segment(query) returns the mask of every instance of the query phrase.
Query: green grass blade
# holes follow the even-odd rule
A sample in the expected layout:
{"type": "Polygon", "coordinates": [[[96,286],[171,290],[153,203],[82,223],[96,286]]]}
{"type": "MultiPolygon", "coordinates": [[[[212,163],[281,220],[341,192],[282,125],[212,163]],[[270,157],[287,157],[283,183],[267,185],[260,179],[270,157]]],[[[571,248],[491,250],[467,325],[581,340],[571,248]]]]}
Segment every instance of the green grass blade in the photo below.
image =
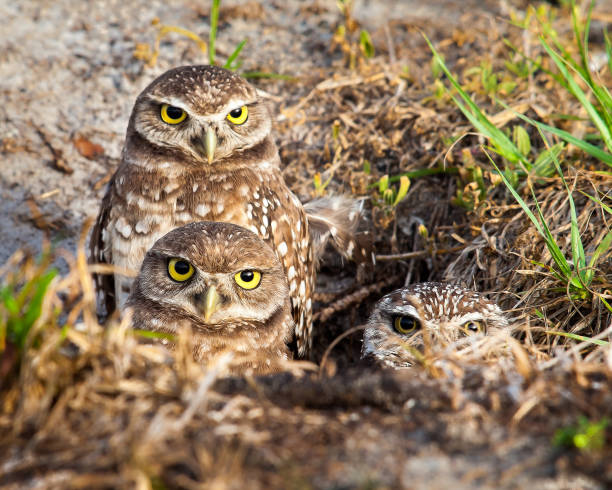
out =
{"type": "Polygon", "coordinates": [[[2,304],[8,313],[6,318],[5,331],[3,335],[10,339],[20,350],[24,348],[27,337],[32,327],[41,314],[44,297],[51,282],[57,274],[57,269],[51,269],[46,273],[29,280],[17,294],[9,285],[0,291],[2,304]]]}
{"type": "Polygon", "coordinates": [[[241,41],[233,52],[228,58],[224,66],[224,68],[228,69],[232,69],[233,64],[236,59],[237,58],[244,47],[247,41],[248,40],[245,40],[241,41]]]}
{"type": "Polygon", "coordinates": [[[543,235],[548,248],[555,263],[559,268],[561,272],[564,276],[566,281],[571,282],[578,286],[581,284],[575,284],[570,265],[555,240],[545,219],[538,202],[533,188],[530,188],[535,204],[544,234],[543,235]]]}
{"type": "Polygon", "coordinates": [[[558,74],[553,72],[542,65],[542,63],[535,59],[528,56],[524,53],[516,46],[506,39],[503,39],[504,44],[510,49],[512,50],[514,54],[518,54],[521,58],[524,61],[532,64],[534,68],[533,68],[532,72],[538,70],[543,72],[547,74],[557,81],[562,85],[565,86],[565,83],[562,77],[558,74]]]}
{"type": "MultiPolygon", "coordinates": [[[[552,49],[545,40],[541,38],[541,43],[555,63],[559,70],[567,81],[570,91],[579,101],[585,109],[602,136],[607,148],[612,151],[612,135],[607,125],[595,108],[590,102],[585,94],[568,71],[565,60],[562,59],[559,54],[552,49]]],[[[584,81],[588,84],[587,80],[579,74],[584,81]]],[[[605,105],[600,99],[600,104],[605,105]]]]}
{"type": "Polygon", "coordinates": [[[26,334],[40,315],[42,307],[42,303],[48,287],[51,282],[57,274],[57,270],[53,269],[40,277],[35,279],[36,282],[33,295],[29,303],[25,314],[21,320],[27,329],[26,334]]]}
{"type": "MultiPolygon", "coordinates": [[[[525,115],[515,111],[516,116],[534,126],[538,128],[557,135],[565,141],[581,149],[596,158],[602,161],[608,165],[612,166],[612,154],[606,152],[598,147],[576,137],[565,131],[550,125],[532,119],[525,115]]],[[[503,102],[498,100],[497,102],[499,103],[507,109],[511,108],[503,102]]]]}
{"type": "Polygon", "coordinates": [[[148,339],[162,339],[171,341],[176,343],[177,337],[175,334],[172,334],[164,332],[160,332],[138,329],[133,329],[132,332],[137,336],[148,339]]]}
{"type": "Polygon", "coordinates": [[[544,236],[544,232],[541,226],[539,221],[511,184],[507,179],[503,172],[498,168],[494,161],[485,150],[485,153],[494,167],[497,172],[508,189],[532,222],[540,235],[544,236]]]}
{"type": "Polygon", "coordinates": [[[594,269],[600,257],[609,250],[612,244],[612,230],[605,235],[605,236],[596,248],[589,262],[589,269],[592,270],[594,269]]]}
{"type": "Polygon", "coordinates": [[[578,192],[580,192],[585,196],[587,197],[601,206],[607,213],[612,214],[612,208],[604,203],[600,200],[593,196],[581,191],[578,192]]]}
{"type": "MultiPolygon", "coordinates": [[[[511,162],[516,162],[522,159],[516,155],[520,155],[518,148],[508,139],[504,133],[496,128],[493,132],[490,127],[488,118],[482,113],[480,117],[470,112],[464,104],[454,95],[448,92],[454,102],[464,115],[474,127],[478,133],[482,134],[490,141],[493,146],[491,149],[511,162]],[[509,146],[504,144],[504,140],[508,142],[509,146]]],[[[531,168],[531,164],[526,161],[524,163],[529,170],[531,168]]]]}
{"type": "Polygon", "coordinates": [[[565,148],[565,144],[563,141],[549,147],[540,153],[533,165],[536,175],[550,177],[555,173],[554,159],[558,157],[565,148]]]}
{"type": "Polygon", "coordinates": [[[608,128],[612,128],[612,97],[609,92],[605,86],[601,86],[594,83],[590,88],[593,92],[601,105],[601,114],[605,120],[606,124],[608,128]]]}
{"type": "Polygon", "coordinates": [[[541,222],[536,217],[529,207],[519,195],[501,170],[497,166],[486,150],[485,153],[508,189],[527,215],[540,235],[543,237],[554,261],[560,269],[567,281],[571,281],[571,269],[564,256],[554,239],[546,223],[538,203],[534,194],[534,199],[541,222]]]}
{"type": "MultiPolygon", "coordinates": [[[[604,109],[606,109],[606,114],[609,114],[612,109],[612,95],[605,86],[601,85],[595,85],[598,91],[600,98],[605,101],[604,109]]],[[[612,125],[608,124],[611,126],[612,128],[612,125]]],[[[607,122],[610,123],[610,121],[607,122]]]]}
{"type": "Polygon", "coordinates": [[[598,298],[611,313],[612,313],[612,305],[609,304],[602,296],[598,296],[598,298]]]}
{"type": "Polygon", "coordinates": [[[606,51],[608,62],[608,67],[610,72],[612,72],[612,42],[608,33],[607,28],[604,32],[604,36],[606,51]]]}
{"type": "Polygon", "coordinates": [[[412,171],[404,172],[396,176],[390,178],[388,182],[393,183],[398,182],[403,175],[411,179],[432,175],[441,174],[449,175],[458,173],[458,167],[436,167],[434,168],[428,168],[420,169],[412,171]]]}
{"type": "Polygon", "coordinates": [[[589,37],[591,19],[593,6],[593,0],[591,2],[585,23],[581,34],[581,22],[578,16],[578,8],[573,0],[572,3],[571,13],[573,29],[576,40],[581,61],[581,70],[579,70],[582,76],[587,79],[589,85],[592,86],[593,82],[590,74],[588,62],[588,35],[589,37]]]}
{"type": "Polygon", "coordinates": [[[264,79],[277,79],[291,81],[296,80],[296,77],[289,75],[274,73],[270,72],[254,71],[245,72],[241,73],[241,76],[245,78],[264,79]]]}
{"type": "Polygon", "coordinates": [[[19,312],[19,305],[16,300],[14,296],[13,290],[8,286],[0,290],[0,298],[4,306],[8,312],[13,315],[17,315],[19,312]]]}
{"type": "MultiPolygon", "coordinates": [[[[588,57],[588,41],[593,10],[595,2],[591,0],[582,37],[580,34],[580,21],[578,18],[578,11],[574,1],[572,7],[572,18],[574,33],[577,40],[582,65],[579,72],[592,90],[601,104],[602,108],[602,114],[608,127],[612,129],[612,97],[605,86],[597,84],[593,79],[589,68],[588,57]]],[[[606,33],[604,33],[604,41],[610,42],[606,37],[606,33]]],[[[609,57],[610,54],[608,47],[606,44],[606,50],[609,57]]]]}
{"type": "MultiPolygon", "coordinates": [[[[392,183],[399,182],[403,176],[407,177],[412,180],[413,179],[422,177],[426,176],[442,174],[447,175],[453,175],[458,173],[458,167],[435,167],[433,168],[428,168],[420,169],[412,171],[404,172],[395,176],[389,178],[387,182],[392,183]]],[[[367,186],[367,189],[375,188],[379,186],[379,182],[377,181],[367,186]]]]}
{"type": "Polygon", "coordinates": [[[215,65],[215,44],[217,32],[219,12],[220,0],[212,0],[211,10],[210,15],[210,22],[209,45],[209,61],[210,65],[215,65]]]}
{"type": "MultiPolygon", "coordinates": [[[[433,54],[434,58],[451,83],[465,103],[469,107],[470,111],[462,104],[457,105],[463,113],[477,129],[480,132],[491,140],[494,145],[500,149],[502,154],[511,161],[520,161],[529,169],[531,165],[525,156],[521,154],[519,150],[505,134],[505,133],[496,127],[474,102],[468,94],[463,89],[457,80],[452,74],[446,65],[442,57],[434,47],[427,36],[423,34],[428,45],[433,54]]],[[[451,94],[456,104],[458,100],[455,96],[451,94]]]]}
{"type": "Polygon", "coordinates": [[[568,332],[548,330],[545,330],[545,333],[554,335],[561,336],[584,342],[587,342],[602,346],[606,346],[609,345],[609,342],[604,340],[596,339],[568,332]]]}
{"type": "Polygon", "coordinates": [[[570,206],[570,233],[573,265],[587,286],[592,278],[592,272],[586,271],[586,260],[583,246],[580,235],[575,205],[571,191],[563,173],[556,154],[552,152],[549,144],[541,130],[538,129],[541,137],[549,151],[555,167],[567,192],[570,206]]]}

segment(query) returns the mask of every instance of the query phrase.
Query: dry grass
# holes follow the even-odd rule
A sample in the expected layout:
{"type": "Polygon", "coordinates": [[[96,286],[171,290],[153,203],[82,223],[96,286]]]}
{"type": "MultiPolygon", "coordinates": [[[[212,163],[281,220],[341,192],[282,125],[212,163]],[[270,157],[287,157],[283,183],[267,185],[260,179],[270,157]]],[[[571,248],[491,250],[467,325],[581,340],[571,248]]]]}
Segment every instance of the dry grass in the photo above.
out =
{"type": "MultiPolygon", "coordinates": [[[[78,293],[89,279],[76,264],[70,274],[51,283],[40,318],[33,327],[38,342],[28,347],[3,381],[0,423],[1,485],[5,488],[22,488],[25,482],[45,488],[243,488],[245,480],[254,488],[326,487],[344,480],[351,488],[374,480],[381,487],[405,484],[401,465],[384,463],[360,474],[361,461],[380,457],[394,446],[395,457],[426,458],[431,445],[472,452],[489,465],[487,476],[465,472],[447,476],[490,485],[498,478],[507,483],[530,476],[523,466],[528,459],[553,471],[555,464],[592,475],[601,481],[612,481],[605,464],[610,455],[610,444],[585,456],[580,452],[572,456],[551,450],[551,438],[557,429],[571,426],[580,414],[594,420],[612,416],[612,394],[608,365],[612,362],[609,349],[596,349],[598,358],[588,362],[569,352],[556,355],[557,363],[545,370],[524,344],[505,335],[453,348],[433,347],[425,352],[423,363],[408,371],[379,372],[364,368],[351,368],[332,376],[299,370],[261,378],[225,378],[222,374],[232,360],[227,355],[206,366],[193,363],[187,338],[171,353],[158,346],[140,343],[125,323],[102,328],[91,318],[63,331],[58,328],[68,318],[93,306],[78,293]],[[425,444],[414,446],[404,434],[413,433],[418,426],[425,444]],[[512,461],[501,464],[503,452],[512,449],[512,461]],[[533,446],[549,446],[549,450],[534,455],[533,446]],[[56,314],[60,308],[69,316],[56,314]],[[460,425],[470,430],[456,431],[460,425]]],[[[38,272],[33,262],[21,259],[9,267],[21,277],[30,277],[38,272]]]]}

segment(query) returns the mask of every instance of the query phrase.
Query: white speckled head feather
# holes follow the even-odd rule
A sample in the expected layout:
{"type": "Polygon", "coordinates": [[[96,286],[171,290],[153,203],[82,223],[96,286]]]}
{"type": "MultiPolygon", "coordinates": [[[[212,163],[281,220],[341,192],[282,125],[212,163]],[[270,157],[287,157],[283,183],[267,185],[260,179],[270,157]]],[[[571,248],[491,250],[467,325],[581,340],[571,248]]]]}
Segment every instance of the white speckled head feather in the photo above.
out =
{"type": "Polygon", "coordinates": [[[408,367],[414,363],[413,349],[421,349],[425,338],[434,342],[452,342],[466,335],[490,333],[508,327],[508,320],[498,306],[480,293],[450,284],[429,282],[412,285],[389,293],[376,304],[365,329],[361,356],[390,367],[408,367]]]}

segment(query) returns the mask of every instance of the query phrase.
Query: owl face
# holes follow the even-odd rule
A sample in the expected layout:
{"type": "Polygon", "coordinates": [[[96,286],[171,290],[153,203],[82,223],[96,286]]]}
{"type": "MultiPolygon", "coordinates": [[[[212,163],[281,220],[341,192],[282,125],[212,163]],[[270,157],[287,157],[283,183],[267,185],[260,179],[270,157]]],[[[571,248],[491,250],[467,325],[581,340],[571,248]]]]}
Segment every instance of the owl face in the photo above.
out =
{"type": "Polygon", "coordinates": [[[467,336],[482,336],[507,326],[508,322],[499,307],[479,293],[448,284],[436,283],[421,283],[397,290],[385,296],[377,303],[364,331],[364,340],[361,357],[373,359],[387,366],[397,368],[410,366],[414,363],[415,355],[424,346],[424,337],[433,342],[449,343],[467,336]]]}
{"type": "Polygon", "coordinates": [[[181,158],[175,159],[185,164],[212,169],[229,156],[252,147],[266,138],[270,134],[271,122],[268,107],[255,88],[250,85],[241,77],[225,69],[213,66],[184,66],[168,71],[152,82],[138,97],[131,116],[128,134],[132,132],[163,152],[179,153],[181,158]]]}
{"type": "Polygon", "coordinates": [[[253,233],[239,226],[227,223],[199,222],[177,228],[158,240],[147,254],[127,304],[134,310],[134,327],[176,334],[183,324],[189,324],[201,343],[202,351],[208,346],[226,347],[246,341],[245,348],[259,346],[256,342],[277,344],[281,350],[293,327],[290,310],[288,287],[282,267],[272,249],[253,233]]]}

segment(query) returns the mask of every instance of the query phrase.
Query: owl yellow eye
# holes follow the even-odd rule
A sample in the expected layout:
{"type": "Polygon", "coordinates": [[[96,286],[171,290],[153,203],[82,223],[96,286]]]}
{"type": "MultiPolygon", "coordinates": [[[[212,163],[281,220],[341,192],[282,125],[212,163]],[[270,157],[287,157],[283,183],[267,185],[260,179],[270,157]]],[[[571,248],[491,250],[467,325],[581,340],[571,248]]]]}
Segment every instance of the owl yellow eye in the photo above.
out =
{"type": "Polygon", "coordinates": [[[161,118],[165,123],[173,125],[178,124],[186,119],[187,115],[183,109],[173,106],[167,104],[163,104],[161,108],[161,118]]]}
{"type": "Polygon", "coordinates": [[[470,335],[472,335],[478,333],[485,333],[486,331],[484,323],[479,321],[468,321],[462,327],[465,334],[470,335]]]}
{"type": "Polygon", "coordinates": [[[183,282],[187,280],[194,275],[194,269],[192,265],[188,262],[182,259],[178,258],[171,258],[168,263],[168,273],[171,279],[178,282],[183,282]]]}
{"type": "Polygon", "coordinates": [[[234,277],[236,283],[242,288],[247,290],[251,290],[255,288],[260,284],[261,278],[261,272],[254,270],[243,270],[243,271],[236,273],[234,277]]]}
{"type": "Polygon", "coordinates": [[[235,109],[229,112],[227,116],[227,119],[234,124],[239,125],[244,124],[248,117],[248,109],[246,105],[239,108],[235,109]]]}
{"type": "Polygon", "coordinates": [[[408,316],[396,316],[393,320],[393,325],[396,331],[402,334],[411,334],[420,329],[420,324],[418,320],[412,317],[408,316]]]}

